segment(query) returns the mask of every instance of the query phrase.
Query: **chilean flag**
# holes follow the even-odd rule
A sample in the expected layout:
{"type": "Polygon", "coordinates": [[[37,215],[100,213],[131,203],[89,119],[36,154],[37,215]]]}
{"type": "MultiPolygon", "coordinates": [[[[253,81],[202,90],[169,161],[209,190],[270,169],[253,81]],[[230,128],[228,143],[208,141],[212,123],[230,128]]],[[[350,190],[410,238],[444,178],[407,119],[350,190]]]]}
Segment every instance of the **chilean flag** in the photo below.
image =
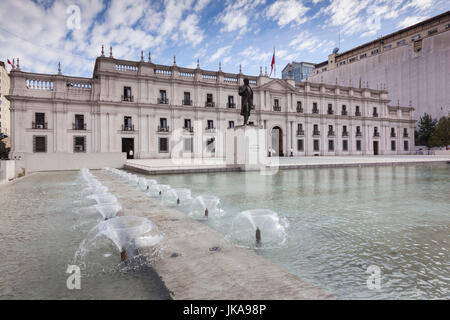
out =
{"type": "Polygon", "coordinates": [[[12,68],[15,68],[14,64],[8,59],[7,58],[7,62],[10,66],[11,65],[12,68]]]}
{"type": "Polygon", "coordinates": [[[269,77],[270,77],[274,68],[275,62],[275,48],[274,51],[271,63],[271,71],[269,77]]]}

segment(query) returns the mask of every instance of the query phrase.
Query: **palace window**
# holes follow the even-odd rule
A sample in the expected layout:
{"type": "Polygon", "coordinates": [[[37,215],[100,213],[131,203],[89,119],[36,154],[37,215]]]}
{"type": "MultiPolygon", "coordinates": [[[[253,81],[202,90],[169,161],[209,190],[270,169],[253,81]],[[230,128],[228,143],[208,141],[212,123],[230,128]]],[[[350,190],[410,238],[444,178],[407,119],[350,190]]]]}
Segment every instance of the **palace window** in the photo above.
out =
{"type": "Polygon", "coordinates": [[[214,121],[212,120],[207,120],[207,129],[214,129],[214,121]]]}
{"type": "Polygon", "coordinates": [[[378,117],[377,109],[375,106],[373,109],[373,117],[378,117]]]}
{"type": "Polygon", "coordinates": [[[84,115],[75,114],[75,122],[73,124],[73,129],[76,130],[86,130],[86,124],[84,122],[84,115]]]}
{"type": "Polygon", "coordinates": [[[403,130],[403,137],[406,137],[404,138],[408,137],[408,130],[409,129],[405,128],[403,130]]]}
{"type": "Polygon", "coordinates": [[[228,102],[227,107],[230,108],[235,108],[234,97],[235,96],[228,96],[228,102]]]}
{"type": "Polygon", "coordinates": [[[343,140],[343,151],[348,151],[348,140],[343,140]]]}
{"type": "Polygon", "coordinates": [[[192,105],[192,102],[190,96],[190,92],[184,92],[183,106],[184,105],[192,105]]]}
{"type": "Polygon", "coordinates": [[[333,125],[329,125],[328,130],[328,136],[334,136],[335,134],[333,129],[333,125]]]}
{"type": "Polygon", "coordinates": [[[320,135],[320,132],[317,124],[314,124],[313,127],[313,135],[320,135]]]}
{"type": "Polygon", "coordinates": [[[397,46],[405,45],[406,44],[406,40],[402,40],[397,42],[397,46]]]}
{"type": "Polygon", "coordinates": [[[229,121],[228,129],[229,128],[234,128],[234,121],[229,121]]]}
{"type": "Polygon", "coordinates": [[[361,116],[360,108],[361,107],[357,106],[355,108],[355,116],[361,116]]]}
{"type": "Polygon", "coordinates": [[[279,99],[274,99],[274,103],[273,107],[274,111],[281,111],[280,103],[279,99]]]}
{"type": "Polygon", "coordinates": [[[297,112],[302,113],[303,113],[302,104],[302,102],[301,101],[297,101],[297,112]]]}
{"type": "Polygon", "coordinates": [[[396,137],[395,128],[391,128],[391,135],[390,133],[391,137],[396,137]]]}
{"type": "Polygon", "coordinates": [[[206,99],[205,106],[208,107],[215,107],[215,103],[213,101],[213,94],[208,93],[206,99]]]}
{"type": "Polygon", "coordinates": [[[313,150],[316,152],[320,150],[319,145],[320,140],[315,139],[314,141],[313,139],[313,150]]]}
{"type": "Polygon", "coordinates": [[[74,153],[86,152],[86,137],[84,136],[74,136],[73,138],[74,142],[73,145],[73,149],[74,153]]]}
{"type": "Polygon", "coordinates": [[[356,149],[357,151],[361,151],[362,147],[361,146],[361,140],[356,140],[356,149]]]}
{"type": "Polygon", "coordinates": [[[347,112],[346,105],[342,105],[342,115],[347,115],[347,112]]]}
{"type": "Polygon", "coordinates": [[[183,129],[190,132],[193,132],[193,129],[191,125],[191,119],[184,119],[184,125],[183,129]]]}
{"type": "Polygon", "coordinates": [[[36,114],[35,112],[35,120],[32,124],[32,128],[35,129],[47,129],[47,124],[45,121],[45,113],[41,113],[37,112],[36,114]]]}
{"type": "Polygon", "coordinates": [[[122,97],[122,101],[127,101],[131,102],[133,101],[131,93],[131,87],[124,87],[123,95],[122,97]]]}
{"type": "Polygon", "coordinates": [[[343,127],[342,136],[345,137],[343,136],[348,136],[347,126],[345,124],[343,127]]]}
{"type": "Polygon", "coordinates": [[[408,151],[409,149],[409,141],[405,140],[404,143],[404,151],[408,151]]]}
{"type": "Polygon", "coordinates": [[[333,114],[332,104],[328,104],[328,108],[327,113],[331,115],[333,114]]]}
{"type": "Polygon", "coordinates": [[[160,118],[160,125],[158,127],[158,132],[169,132],[169,127],[167,123],[167,118],[160,118]]]}
{"type": "Polygon", "coordinates": [[[434,34],[438,32],[437,28],[435,28],[433,29],[428,31],[428,35],[430,35],[434,34]]]}
{"type": "Polygon", "coordinates": [[[168,104],[168,100],[166,90],[160,90],[160,95],[158,99],[158,103],[161,104],[168,104]]]}
{"type": "Polygon", "coordinates": [[[297,151],[302,152],[304,151],[304,140],[302,139],[298,139],[297,142],[297,151]]]}
{"type": "Polygon", "coordinates": [[[313,102],[313,106],[312,113],[319,113],[317,102],[313,102]]]}
{"type": "Polygon", "coordinates": [[[297,135],[304,135],[304,132],[302,124],[298,124],[297,131],[297,135]]]}
{"type": "Polygon", "coordinates": [[[328,151],[333,152],[334,150],[334,140],[328,140],[328,151]]]}
{"type": "Polygon", "coordinates": [[[37,153],[42,152],[47,152],[47,136],[33,136],[33,152],[37,153]]]}
{"type": "Polygon", "coordinates": [[[124,124],[122,126],[122,131],[134,131],[134,125],[132,125],[132,117],[130,116],[124,116],[124,124]]]}
{"type": "Polygon", "coordinates": [[[158,146],[158,148],[160,153],[164,153],[168,152],[168,138],[166,137],[161,137],[157,140],[159,141],[158,146]]]}
{"type": "Polygon", "coordinates": [[[396,143],[393,139],[391,142],[391,151],[396,151],[396,143]]]}

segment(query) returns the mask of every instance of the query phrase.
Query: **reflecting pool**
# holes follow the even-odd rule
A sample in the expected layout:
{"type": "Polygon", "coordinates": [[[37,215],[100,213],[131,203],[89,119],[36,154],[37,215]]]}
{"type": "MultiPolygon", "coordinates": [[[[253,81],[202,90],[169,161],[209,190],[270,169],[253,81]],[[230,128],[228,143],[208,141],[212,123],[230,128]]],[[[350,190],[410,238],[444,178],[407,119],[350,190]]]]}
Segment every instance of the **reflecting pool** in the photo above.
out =
{"type": "Polygon", "coordinates": [[[328,290],[339,298],[360,299],[402,299],[449,298],[450,276],[449,242],[450,232],[450,165],[432,165],[286,170],[272,176],[261,175],[257,172],[240,173],[236,172],[220,173],[158,175],[151,178],[175,188],[189,188],[194,196],[215,196],[219,198],[224,212],[219,218],[198,219],[218,230],[233,241],[234,222],[241,211],[253,209],[266,209],[276,212],[280,218],[287,220],[287,240],[277,246],[255,247],[255,251],[280,264],[298,276],[328,290]],[[367,271],[371,265],[380,270],[380,288],[374,287],[374,274],[367,271]]]}
{"type": "Polygon", "coordinates": [[[68,266],[73,264],[75,255],[84,239],[90,240],[89,236],[98,224],[102,225],[104,206],[100,207],[90,195],[95,191],[102,192],[107,190],[100,186],[88,187],[80,172],[61,172],[57,173],[37,173],[13,184],[0,188],[0,299],[169,299],[169,293],[149,265],[137,259],[122,264],[120,253],[112,241],[98,241],[96,248],[90,251],[88,257],[89,268],[81,271],[80,290],[67,288],[67,279],[71,274],[66,273],[68,266]]]}

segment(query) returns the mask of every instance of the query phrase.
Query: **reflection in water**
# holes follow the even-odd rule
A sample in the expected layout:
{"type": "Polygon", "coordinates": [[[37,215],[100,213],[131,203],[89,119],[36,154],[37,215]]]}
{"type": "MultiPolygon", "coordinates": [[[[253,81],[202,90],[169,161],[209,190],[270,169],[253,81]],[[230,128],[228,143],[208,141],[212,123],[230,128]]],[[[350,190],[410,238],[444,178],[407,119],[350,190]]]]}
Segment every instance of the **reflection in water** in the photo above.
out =
{"type": "Polygon", "coordinates": [[[289,222],[286,245],[275,248],[261,247],[257,252],[283,265],[297,275],[326,289],[340,298],[374,298],[378,299],[413,298],[450,298],[448,277],[450,265],[449,252],[450,218],[450,204],[448,198],[450,191],[450,169],[448,165],[398,166],[296,170],[284,170],[273,176],[262,176],[258,172],[236,173],[161,175],[155,177],[159,182],[176,187],[191,188],[193,195],[214,194],[220,198],[222,207],[226,214],[218,222],[211,219],[204,222],[226,235],[230,234],[234,218],[242,211],[258,208],[270,209],[289,222]],[[371,264],[381,267],[382,277],[381,290],[368,290],[366,282],[369,275],[365,272],[371,264]]]}

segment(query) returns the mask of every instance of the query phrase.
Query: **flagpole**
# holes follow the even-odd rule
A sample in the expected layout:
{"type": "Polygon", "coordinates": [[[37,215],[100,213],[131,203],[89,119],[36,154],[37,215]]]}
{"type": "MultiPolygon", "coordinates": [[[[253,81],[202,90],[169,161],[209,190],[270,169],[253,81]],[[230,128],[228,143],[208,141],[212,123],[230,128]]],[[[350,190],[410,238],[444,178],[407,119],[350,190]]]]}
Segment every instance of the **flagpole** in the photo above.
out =
{"type": "MultiPolygon", "coordinates": [[[[275,60],[274,67],[274,71],[275,77],[276,79],[276,58],[275,60]]],[[[274,48],[274,57],[275,55],[275,46],[274,48]]]]}

